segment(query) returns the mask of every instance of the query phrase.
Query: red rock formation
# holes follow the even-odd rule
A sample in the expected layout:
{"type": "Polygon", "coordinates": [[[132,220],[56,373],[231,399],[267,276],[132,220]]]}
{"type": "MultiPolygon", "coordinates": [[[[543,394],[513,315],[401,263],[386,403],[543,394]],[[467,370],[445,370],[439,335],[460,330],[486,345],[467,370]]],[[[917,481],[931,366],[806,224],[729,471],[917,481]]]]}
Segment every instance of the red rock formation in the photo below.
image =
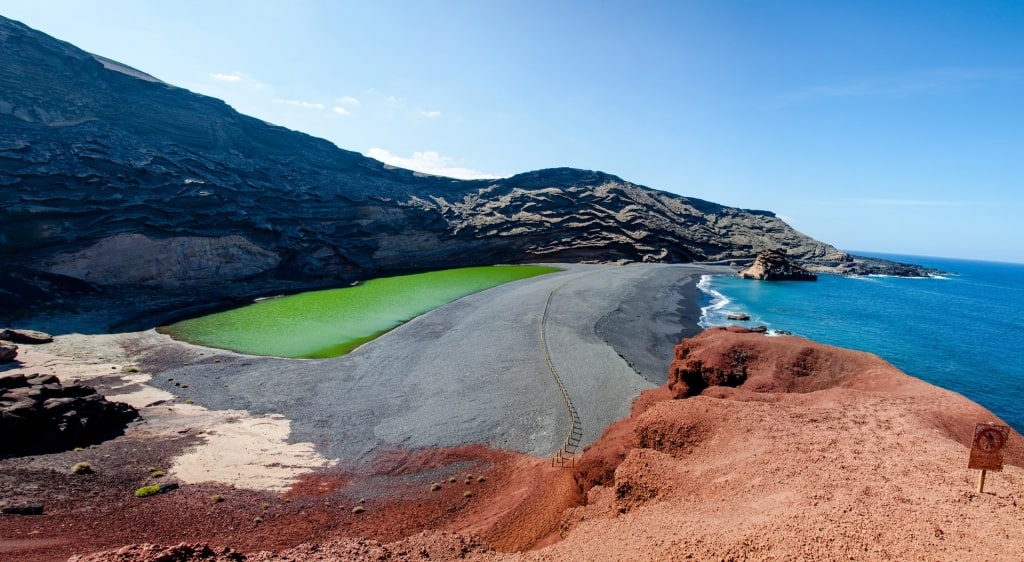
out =
{"type": "Polygon", "coordinates": [[[675,346],[675,359],[670,366],[668,384],[675,398],[698,395],[709,387],[721,386],[739,388],[755,392],[786,392],[805,393],[839,386],[856,375],[863,375],[868,372],[884,372],[887,379],[902,380],[908,377],[880,358],[871,354],[823,345],[799,337],[783,336],[768,339],[763,335],[742,327],[733,326],[710,329],[675,346]]]}
{"type": "Polygon", "coordinates": [[[1017,559],[1024,545],[1019,496],[1024,489],[1024,438],[1012,431],[1003,472],[997,474],[1000,488],[976,493],[977,471],[966,470],[968,449],[975,423],[996,420],[990,412],[959,395],[908,376],[874,355],[827,346],[794,337],[768,337],[740,328],[710,329],[678,345],[667,388],[643,394],[633,416],[616,424],[584,454],[577,477],[587,491],[587,505],[567,515],[565,540],[543,551],[546,560],[571,558],[584,552],[609,559],[628,554],[637,559],[908,559],[1017,559]],[[609,477],[588,481],[598,465],[609,477]],[[651,400],[658,393],[683,399],[651,400]]]}

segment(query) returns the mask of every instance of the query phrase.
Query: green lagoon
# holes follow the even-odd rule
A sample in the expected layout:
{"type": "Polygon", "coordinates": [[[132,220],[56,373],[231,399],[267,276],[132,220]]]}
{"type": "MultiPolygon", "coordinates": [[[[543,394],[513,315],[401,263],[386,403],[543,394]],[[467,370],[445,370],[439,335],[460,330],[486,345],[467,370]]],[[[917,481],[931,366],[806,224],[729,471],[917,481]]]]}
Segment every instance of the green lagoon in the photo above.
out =
{"type": "Polygon", "coordinates": [[[258,301],[243,307],[183,321],[158,328],[160,332],[182,341],[249,354],[294,358],[324,358],[340,356],[420,315],[464,296],[513,281],[558,271],[558,268],[535,266],[486,266],[454,269],[370,280],[352,287],[315,291],[258,301]]]}

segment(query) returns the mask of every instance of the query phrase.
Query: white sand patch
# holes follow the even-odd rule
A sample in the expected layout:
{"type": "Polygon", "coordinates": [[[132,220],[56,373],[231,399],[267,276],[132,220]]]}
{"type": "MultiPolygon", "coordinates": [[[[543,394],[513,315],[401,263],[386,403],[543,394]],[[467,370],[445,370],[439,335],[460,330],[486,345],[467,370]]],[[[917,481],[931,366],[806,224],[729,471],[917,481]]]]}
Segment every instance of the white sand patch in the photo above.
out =
{"type": "Polygon", "coordinates": [[[108,376],[108,384],[103,396],[112,401],[123,402],[140,409],[156,402],[174,400],[174,395],[160,389],[146,385],[151,379],[150,375],[131,370],[130,359],[123,343],[125,334],[111,335],[92,335],[71,334],[58,336],[49,344],[19,346],[17,359],[22,365],[4,372],[15,374],[55,374],[63,384],[83,383],[88,384],[94,379],[108,376]],[[109,377],[121,378],[121,383],[109,383],[109,377]]]}
{"type": "Polygon", "coordinates": [[[140,410],[148,406],[174,400],[175,395],[164,390],[144,384],[152,379],[151,375],[138,374],[121,376],[125,383],[114,387],[112,391],[106,394],[108,400],[126,403],[140,410]],[[118,392],[123,388],[131,388],[131,392],[118,392]]]}
{"type": "Polygon", "coordinates": [[[153,375],[135,370],[126,342],[132,341],[136,344],[166,344],[164,337],[151,330],[132,334],[93,335],[71,334],[58,336],[49,344],[19,346],[17,359],[21,365],[1,371],[6,374],[54,374],[65,384],[86,383],[104,376],[104,394],[109,400],[127,403],[140,410],[141,421],[128,427],[127,434],[139,437],[155,437],[199,435],[204,441],[172,461],[171,474],[184,483],[217,482],[246,488],[285,491],[304,473],[334,465],[338,462],[319,455],[311,443],[288,443],[291,421],[278,414],[257,417],[244,410],[211,410],[195,405],[174,403],[175,395],[147,384],[153,375]]]}
{"type": "Polygon", "coordinates": [[[222,411],[212,412],[197,406],[179,406],[175,408],[184,416],[212,414],[224,418],[201,433],[206,442],[174,459],[170,474],[185,483],[218,482],[248,488],[284,491],[294,484],[302,473],[333,466],[337,461],[328,459],[318,454],[311,443],[288,443],[286,439],[290,433],[290,421],[277,414],[254,417],[243,411],[222,411]]]}
{"type": "Polygon", "coordinates": [[[35,373],[57,375],[62,384],[70,384],[76,381],[85,381],[104,376],[119,375],[123,368],[123,361],[114,364],[111,359],[116,361],[124,359],[124,353],[115,342],[105,339],[111,336],[74,336],[59,336],[53,343],[37,345],[19,344],[17,359],[21,366],[3,371],[4,373],[29,375],[35,373]],[[71,348],[85,349],[80,343],[69,344],[69,340],[73,339],[79,342],[84,339],[91,341],[95,338],[97,345],[103,348],[100,352],[87,351],[76,355],[71,348]]]}

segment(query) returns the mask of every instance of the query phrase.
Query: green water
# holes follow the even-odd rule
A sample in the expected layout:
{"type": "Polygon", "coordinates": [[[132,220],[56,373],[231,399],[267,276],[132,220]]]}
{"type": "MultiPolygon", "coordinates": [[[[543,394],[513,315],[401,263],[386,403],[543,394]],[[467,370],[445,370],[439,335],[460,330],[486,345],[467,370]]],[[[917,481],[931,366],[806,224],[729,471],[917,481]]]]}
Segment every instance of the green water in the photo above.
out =
{"type": "Polygon", "coordinates": [[[420,315],[461,297],[512,281],[558,271],[552,267],[528,266],[488,266],[455,269],[371,280],[353,287],[316,291],[261,301],[239,308],[184,321],[158,328],[160,332],[182,341],[249,354],[296,358],[323,358],[340,356],[420,315]]]}

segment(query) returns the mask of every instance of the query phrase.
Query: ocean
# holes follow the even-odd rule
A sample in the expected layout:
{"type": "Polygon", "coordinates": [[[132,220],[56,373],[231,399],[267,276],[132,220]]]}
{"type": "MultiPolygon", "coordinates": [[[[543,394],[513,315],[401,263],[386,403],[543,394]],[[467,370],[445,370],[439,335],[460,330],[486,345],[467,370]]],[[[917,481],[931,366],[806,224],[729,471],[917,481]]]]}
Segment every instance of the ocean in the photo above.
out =
{"type": "Polygon", "coordinates": [[[700,283],[703,327],[733,324],[750,326],[765,325],[771,330],[782,330],[823,343],[874,353],[908,374],[959,393],[989,409],[1020,432],[1024,429],[1024,344],[1021,340],[1021,328],[1024,324],[1024,265],[929,257],[853,252],[857,254],[922,265],[944,271],[950,274],[927,278],[819,276],[818,282],[757,282],[730,276],[705,276],[700,283]],[[727,314],[742,311],[752,318],[747,322],[728,321],[727,314]]]}

